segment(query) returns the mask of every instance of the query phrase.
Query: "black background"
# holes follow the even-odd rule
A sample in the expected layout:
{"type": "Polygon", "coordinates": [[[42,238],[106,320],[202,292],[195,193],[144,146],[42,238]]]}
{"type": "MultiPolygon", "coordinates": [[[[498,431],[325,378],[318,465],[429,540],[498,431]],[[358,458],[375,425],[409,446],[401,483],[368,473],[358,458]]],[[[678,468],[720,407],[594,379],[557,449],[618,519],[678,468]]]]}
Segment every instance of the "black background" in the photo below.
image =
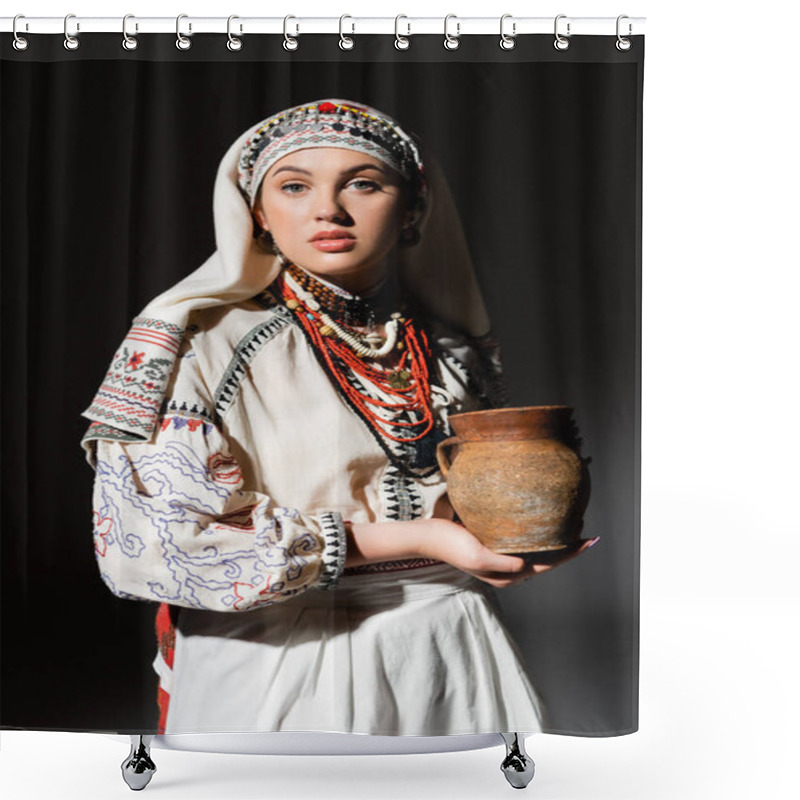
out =
{"type": "Polygon", "coordinates": [[[199,265],[214,248],[210,201],[216,168],[227,147],[244,129],[279,109],[328,96],[372,104],[418,134],[437,155],[454,194],[505,361],[514,405],[563,404],[574,406],[593,480],[584,536],[601,535],[600,544],[576,562],[499,595],[506,618],[549,709],[549,731],[595,735],[634,731],[637,725],[638,645],[641,108],[643,40],[636,36],[631,53],[618,53],[611,37],[574,37],[569,52],[555,52],[551,37],[524,37],[513,51],[500,51],[496,36],[465,36],[458,51],[444,51],[440,37],[413,37],[411,51],[396,52],[390,36],[358,37],[355,51],[342,52],[330,36],[304,36],[295,54],[284,51],[277,36],[248,37],[240,54],[226,51],[224,36],[197,36],[190,51],[180,53],[171,35],[144,36],[137,52],[124,52],[116,34],[83,36],[80,50],[68,54],[57,36],[33,36],[27,53],[13,51],[8,34],[0,37],[2,197],[2,598],[0,720],[2,727],[72,730],[144,731],[155,726],[154,605],[115,599],[102,584],[94,561],[91,530],[91,471],[78,444],[87,423],[81,418],[133,316],[153,297],[199,265]]]}

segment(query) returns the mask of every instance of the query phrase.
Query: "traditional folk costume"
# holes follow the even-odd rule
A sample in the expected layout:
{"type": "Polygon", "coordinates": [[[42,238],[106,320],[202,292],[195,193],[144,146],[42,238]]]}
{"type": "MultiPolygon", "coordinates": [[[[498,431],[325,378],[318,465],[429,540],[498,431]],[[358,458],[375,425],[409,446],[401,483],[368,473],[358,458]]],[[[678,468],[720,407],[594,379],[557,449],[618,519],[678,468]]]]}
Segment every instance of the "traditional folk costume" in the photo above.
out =
{"type": "Polygon", "coordinates": [[[95,549],[102,578],[116,596],[158,602],[160,730],[165,733],[303,731],[423,736],[541,730],[541,707],[488,585],[447,564],[422,558],[345,569],[346,523],[432,518],[447,489],[435,461],[436,444],[449,435],[448,416],[497,401],[499,372],[485,312],[453,202],[437,165],[395,122],[371,107],[331,99],[277,113],[242,136],[224,156],[215,186],[214,211],[218,250],[200,269],[151,303],[134,323],[86,415],[92,422],[84,441],[96,474],[94,495],[95,549]],[[418,245],[400,250],[398,271],[368,296],[356,297],[261,248],[253,236],[251,211],[261,179],[278,158],[307,147],[343,147],[371,154],[401,173],[411,187],[423,234],[418,245]],[[386,322],[383,336],[363,336],[363,327],[386,322]]]}

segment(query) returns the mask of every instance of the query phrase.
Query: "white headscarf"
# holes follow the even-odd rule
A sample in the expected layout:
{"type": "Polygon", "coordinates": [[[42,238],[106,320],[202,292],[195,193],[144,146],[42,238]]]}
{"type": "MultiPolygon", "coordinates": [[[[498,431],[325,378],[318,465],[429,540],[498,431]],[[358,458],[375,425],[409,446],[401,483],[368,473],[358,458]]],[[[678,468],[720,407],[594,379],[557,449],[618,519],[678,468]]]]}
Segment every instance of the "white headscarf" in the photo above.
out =
{"type": "MultiPolygon", "coordinates": [[[[228,150],[220,163],[214,188],[213,211],[217,250],[195,271],[149,303],[137,318],[116,352],[106,377],[83,416],[92,421],[83,441],[91,456],[91,440],[147,441],[157,426],[164,396],[190,314],[196,310],[240,302],[258,294],[277,277],[281,269],[280,257],[265,253],[253,237],[253,221],[249,205],[239,186],[239,163],[243,150],[263,124],[263,120],[241,135],[228,150]]],[[[457,211],[443,173],[432,154],[421,145],[421,155],[428,184],[426,209],[419,223],[421,239],[417,245],[398,250],[398,275],[402,284],[430,315],[475,339],[487,335],[490,326],[457,211]]],[[[385,114],[362,104],[355,104],[378,117],[400,126],[385,114]]],[[[339,100],[320,100],[314,104],[350,102],[339,100]]],[[[349,148],[345,137],[339,146],[349,148]]]]}

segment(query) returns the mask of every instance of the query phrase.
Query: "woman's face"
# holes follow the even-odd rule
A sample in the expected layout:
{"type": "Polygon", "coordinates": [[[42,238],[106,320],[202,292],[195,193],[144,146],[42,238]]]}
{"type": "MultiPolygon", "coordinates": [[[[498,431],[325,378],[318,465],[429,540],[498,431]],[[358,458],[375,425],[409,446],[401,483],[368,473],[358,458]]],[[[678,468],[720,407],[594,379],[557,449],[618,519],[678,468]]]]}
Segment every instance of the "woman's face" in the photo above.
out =
{"type": "Polygon", "coordinates": [[[356,151],[342,148],[309,148],[289,154],[272,165],[263,180],[254,214],[262,228],[270,232],[281,252],[292,262],[351,291],[361,291],[382,277],[386,257],[397,243],[402,223],[408,217],[403,178],[382,161],[356,151]]]}

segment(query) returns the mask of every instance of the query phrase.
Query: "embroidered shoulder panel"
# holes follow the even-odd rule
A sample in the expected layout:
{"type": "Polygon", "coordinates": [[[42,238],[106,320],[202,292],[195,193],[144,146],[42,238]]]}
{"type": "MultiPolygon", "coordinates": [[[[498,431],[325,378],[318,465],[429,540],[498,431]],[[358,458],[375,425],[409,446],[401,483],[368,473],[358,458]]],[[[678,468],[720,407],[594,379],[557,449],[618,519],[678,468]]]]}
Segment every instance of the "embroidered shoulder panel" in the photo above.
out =
{"type": "MultiPolygon", "coordinates": [[[[147,439],[156,426],[162,402],[174,365],[184,332],[179,326],[157,319],[137,317],[111,363],[103,382],[85,416],[94,421],[131,435],[137,439],[147,439]]],[[[91,438],[98,438],[96,429],[91,438]]]]}

